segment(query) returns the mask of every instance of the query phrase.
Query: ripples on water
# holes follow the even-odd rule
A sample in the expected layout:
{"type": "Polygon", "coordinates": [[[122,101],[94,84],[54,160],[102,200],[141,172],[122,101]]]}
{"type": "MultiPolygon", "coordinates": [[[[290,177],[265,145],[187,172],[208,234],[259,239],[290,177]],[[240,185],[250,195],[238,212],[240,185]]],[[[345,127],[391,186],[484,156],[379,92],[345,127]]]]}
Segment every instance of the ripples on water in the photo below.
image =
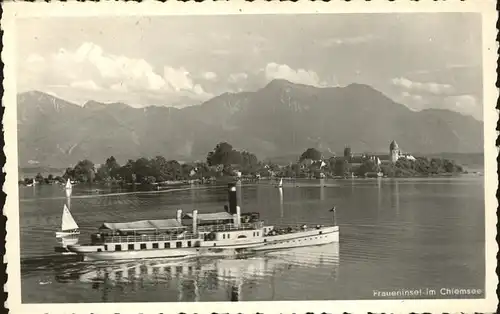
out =
{"type": "MultiPolygon", "coordinates": [[[[289,287],[289,292],[293,292],[294,288],[300,290],[302,285],[319,279],[318,272],[323,280],[335,281],[339,265],[338,244],[330,244],[321,246],[301,248],[248,256],[238,259],[221,258],[217,259],[210,258],[182,259],[177,260],[167,259],[157,259],[136,261],[104,262],[82,262],[70,257],[54,259],[50,257],[37,260],[31,259],[22,263],[22,271],[27,282],[33,285],[38,285],[36,294],[43,297],[43,291],[50,291],[57,299],[53,301],[76,302],[91,297],[95,301],[111,301],[123,298],[123,301],[133,301],[135,297],[150,289],[158,289],[167,296],[156,301],[187,301],[224,300],[238,301],[250,296],[254,299],[269,299],[269,284],[277,280],[289,287]],[[91,289],[83,295],[77,295],[78,299],[69,299],[66,293],[62,295],[55,292],[71,291],[76,285],[91,289]],[[252,291],[254,287],[258,287],[258,291],[252,291]]],[[[136,301],[149,301],[150,296],[142,295],[143,298],[136,301]]]]}
{"type": "MultiPolygon", "coordinates": [[[[320,223],[333,220],[329,209],[334,203],[337,207],[337,221],[341,229],[340,244],[301,248],[256,255],[240,259],[148,260],[113,263],[92,263],[82,262],[71,256],[58,256],[51,252],[56,244],[54,233],[60,224],[64,190],[60,187],[20,188],[20,199],[22,294],[23,302],[127,302],[265,300],[338,299],[373,299],[373,290],[455,287],[460,288],[484,288],[484,203],[482,178],[463,177],[459,178],[385,180],[330,180],[299,182],[286,182],[283,189],[277,189],[271,184],[244,185],[239,192],[242,211],[260,211],[262,218],[272,224],[287,223],[320,223]]],[[[84,242],[101,223],[127,220],[172,218],[179,207],[189,211],[195,208],[202,212],[220,211],[227,198],[225,187],[203,187],[170,191],[135,193],[104,191],[93,195],[85,188],[76,186],[71,201],[71,210],[82,231],[79,241],[84,242]]]]}

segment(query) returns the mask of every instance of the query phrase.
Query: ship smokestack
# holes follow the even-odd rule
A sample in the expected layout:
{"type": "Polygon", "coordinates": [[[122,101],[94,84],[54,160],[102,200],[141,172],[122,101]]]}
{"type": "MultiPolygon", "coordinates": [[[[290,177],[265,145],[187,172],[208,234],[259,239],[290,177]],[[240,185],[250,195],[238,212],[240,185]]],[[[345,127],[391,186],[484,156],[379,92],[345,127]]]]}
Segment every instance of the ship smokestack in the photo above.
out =
{"type": "Polygon", "coordinates": [[[236,228],[239,228],[241,223],[241,213],[240,206],[236,206],[236,212],[233,216],[233,222],[236,228]]]}
{"type": "Polygon", "coordinates": [[[229,209],[229,213],[233,215],[237,213],[237,189],[235,184],[233,183],[229,183],[228,186],[228,191],[229,209]]]}
{"type": "Polygon", "coordinates": [[[176,220],[178,223],[182,223],[182,209],[178,209],[176,215],[176,220]]]}
{"type": "Polygon", "coordinates": [[[197,220],[198,210],[193,210],[192,213],[192,219],[193,219],[192,223],[192,227],[193,231],[192,229],[193,234],[197,234],[197,220]]]}

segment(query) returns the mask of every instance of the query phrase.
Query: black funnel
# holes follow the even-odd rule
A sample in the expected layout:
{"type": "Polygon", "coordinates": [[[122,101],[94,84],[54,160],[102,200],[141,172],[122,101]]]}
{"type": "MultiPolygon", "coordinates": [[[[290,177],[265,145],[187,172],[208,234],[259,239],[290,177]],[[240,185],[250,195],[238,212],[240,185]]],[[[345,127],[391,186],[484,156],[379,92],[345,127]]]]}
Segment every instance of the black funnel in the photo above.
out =
{"type": "Polygon", "coordinates": [[[229,213],[232,214],[236,214],[237,212],[237,191],[236,184],[234,183],[229,183],[228,186],[228,191],[229,209],[229,213]]]}

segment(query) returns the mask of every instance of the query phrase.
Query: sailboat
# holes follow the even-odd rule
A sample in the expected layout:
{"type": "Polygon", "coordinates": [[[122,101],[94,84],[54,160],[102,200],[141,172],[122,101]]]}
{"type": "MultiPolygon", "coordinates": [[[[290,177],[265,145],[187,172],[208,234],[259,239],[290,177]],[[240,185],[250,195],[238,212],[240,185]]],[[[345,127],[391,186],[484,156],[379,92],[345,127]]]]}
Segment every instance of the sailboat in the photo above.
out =
{"type": "Polygon", "coordinates": [[[61,231],[56,231],[56,236],[57,238],[61,238],[73,235],[79,235],[80,233],[79,228],[65,203],[63,210],[61,229],[61,231]]]}
{"type": "Polygon", "coordinates": [[[55,246],[54,248],[55,252],[62,253],[62,255],[75,255],[76,253],[69,251],[67,247],[71,245],[75,245],[78,244],[79,239],[76,235],[74,236],[68,236],[60,238],[62,240],[59,242],[59,246],[55,246]]]}
{"type": "Polygon", "coordinates": [[[283,179],[281,178],[279,182],[276,186],[278,188],[282,188],[283,186],[283,179]]]}

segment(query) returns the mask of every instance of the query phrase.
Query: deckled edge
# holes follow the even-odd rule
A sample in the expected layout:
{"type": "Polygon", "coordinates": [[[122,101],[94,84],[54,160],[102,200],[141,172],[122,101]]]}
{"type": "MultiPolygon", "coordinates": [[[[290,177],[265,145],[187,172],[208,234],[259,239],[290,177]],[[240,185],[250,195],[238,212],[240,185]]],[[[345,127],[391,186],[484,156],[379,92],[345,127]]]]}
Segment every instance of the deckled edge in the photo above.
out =
{"type": "MultiPolygon", "coordinates": [[[[496,93],[497,99],[496,108],[497,118],[496,131],[497,135],[495,143],[495,147],[497,148],[497,154],[496,158],[497,166],[497,180],[496,201],[497,199],[496,214],[497,219],[496,226],[496,231],[497,231],[495,239],[496,239],[496,257],[497,263],[495,271],[497,275],[497,279],[500,278],[500,267],[498,262],[500,259],[500,252],[499,248],[500,244],[500,235],[498,231],[500,230],[500,208],[499,204],[500,190],[500,156],[499,152],[500,140],[500,101],[499,97],[500,85],[500,25],[499,15],[500,7],[500,2],[497,1],[496,6],[497,17],[496,26],[496,39],[497,51],[496,49],[497,57],[496,61],[497,63],[496,72],[497,76],[495,84],[496,88],[496,93]]],[[[497,300],[497,304],[496,313],[500,313],[500,303],[498,303],[498,299],[500,296],[500,281],[497,280],[497,286],[496,290],[497,300]]],[[[485,105],[485,101],[483,101],[483,106],[485,105]]]]}
{"type": "MultiPolygon", "coordinates": [[[[5,80],[3,48],[4,46],[4,31],[3,26],[0,29],[0,35],[2,42],[2,50],[0,64],[0,70],[2,82],[1,86],[2,102],[0,108],[0,112],[2,123],[2,127],[0,141],[1,148],[0,158],[2,166],[1,170],[0,179],[2,189],[0,192],[0,199],[2,203],[2,208],[1,223],[2,227],[0,232],[2,237],[2,263],[1,268],[2,274],[3,298],[3,312],[8,313],[7,306],[8,293],[6,290],[6,286],[8,278],[7,273],[6,253],[7,251],[6,245],[7,243],[6,239],[7,229],[6,225],[7,219],[5,211],[6,198],[7,194],[5,192],[6,170],[5,133],[3,120],[5,116],[4,85],[5,80]]],[[[3,20],[5,12],[1,10],[0,22],[3,20]]],[[[1,3],[2,9],[3,7],[3,3],[1,3]]]]}

